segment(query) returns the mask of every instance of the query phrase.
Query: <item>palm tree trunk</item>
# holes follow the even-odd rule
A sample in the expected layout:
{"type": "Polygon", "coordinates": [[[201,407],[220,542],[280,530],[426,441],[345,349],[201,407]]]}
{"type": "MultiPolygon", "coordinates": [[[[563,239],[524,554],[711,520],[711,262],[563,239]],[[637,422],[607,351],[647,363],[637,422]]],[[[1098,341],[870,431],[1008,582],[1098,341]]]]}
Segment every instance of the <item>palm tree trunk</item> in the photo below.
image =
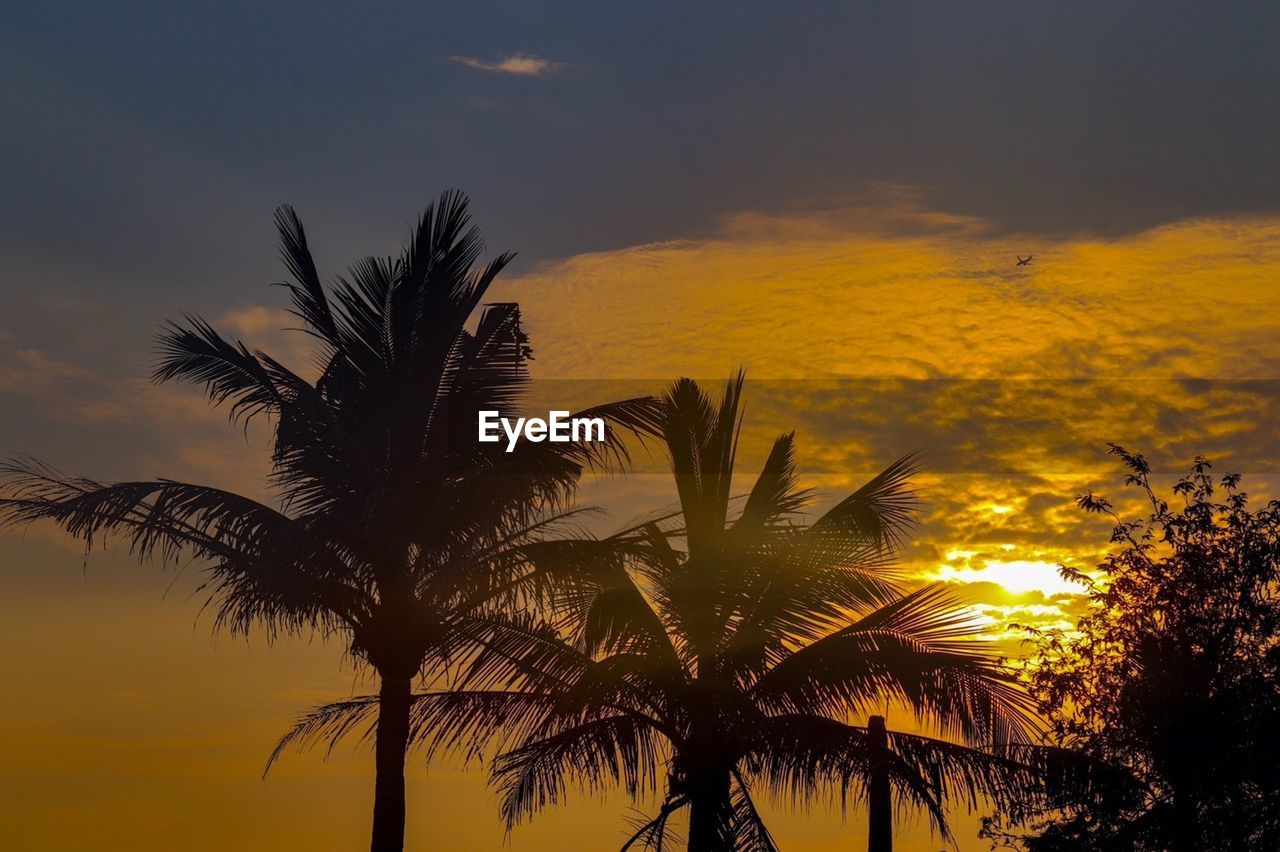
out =
{"type": "Polygon", "coordinates": [[[689,788],[690,818],[687,852],[732,852],[732,844],[726,842],[722,829],[726,825],[732,810],[730,791],[730,775],[727,771],[692,781],[689,788]]]}
{"type": "Polygon", "coordinates": [[[375,747],[376,777],[371,852],[403,852],[406,808],[405,801],[405,760],[410,728],[411,678],[383,676],[381,680],[375,747]]]}
{"type": "Polygon", "coordinates": [[[869,808],[868,852],[892,852],[892,798],[887,760],[888,752],[888,741],[885,720],[883,716],[870,716],[868,727],[872,747],[885,756],[873,761],[868,786],[869,808]]]}

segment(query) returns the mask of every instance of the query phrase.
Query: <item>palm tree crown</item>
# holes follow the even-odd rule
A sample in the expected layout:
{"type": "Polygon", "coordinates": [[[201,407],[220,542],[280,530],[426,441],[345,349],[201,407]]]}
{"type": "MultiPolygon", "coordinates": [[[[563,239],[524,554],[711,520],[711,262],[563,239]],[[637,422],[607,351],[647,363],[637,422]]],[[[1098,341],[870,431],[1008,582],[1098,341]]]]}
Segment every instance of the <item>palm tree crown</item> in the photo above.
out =
{"type": "MultiPolygon", "coordinates": [[[[418,695],[414,702],[415,728],[429,749],[496,740],[504,750],[493,766],[508,825],[561,798],[570,782],[589,789],[619,782],[633,798],[656,791],[665,769],[666,786],[659,811],[626,844],[662,848],[672,813],[687,808],[689,850],[773,850],[775,846],[752,800],[755,788],[800,799],[819,794],[867,794],[878,780],[898,791],[900,802],[924,807],[945,834],[944,804],[956,796],[973,805],[979,795],[1006,797],[1030,789],[1033,779],[1027,767],[1004,756],[929,737],[887,732],[878,716],[867,727],[848,723],[894,703],[967,743],[1004,745],[1032,731],[1027,699],[993,657],[968,637],[975,629],[961,606],[942,588],[899,592],[891,565],[894,548],[913,520],[912,457],[896,462],[808,525],[800,515],[811,495],[797,487],[792,433],[778,438],[747,496],[731,499],[742,384],[739,374],[718,405],[688,379],[675,384],[663,401],[660,423],[676,479],[680,510],[618,534],[625,542],[588,565],[576,564],[549,586],[551,624],[534,618],[493,621],[460,689],[418,695]]],[[[342,736],[374,705],[360,699],[319,709],[301,721],[285,742],[342,736]]]]}
{"type": "Polygon", "coordinates": [[[584,465],[626,462],[622,433],[655,429],[655,401],[635,398],[588,411],[612,425],[603,444],[521,442],[515,450],[474,440],[477,410],[515,408],[527,381],[528,342],[515,304],[481,305],[487,290],[512,257],[504,253],[481,265],[483,246],[462,194],[448,191],[424,213],[400,257],[362,259],[329,292],[321,283],[301,222],[287,206],[276,212],[282,255],[293,279],[287,286],[294,312],[314,341],[317,376],[307,379],[268,354],[227,339],[197,316],[161,335],[156,380],[181,380],[203,386],[214,404],[226,404],[237,423],[268,415],[274,427],[272,483],[281,501],[274,507],[224,490],[168,480],[107,484],[66,476],[35,462],[17,462],[7,469],[0,519],[17,524],[50,518],[89,543],[104,534],[124,534],[137,556],[170,562],[185,554],[206,560],[219,624],[241,631],[262,624],[271,632],[321,630],[346,635],[351,652],[374,669],[381,680],[373,850],[402,849],[404,817],[403,766],[412,680],[433,660],[444,660],[461,643],[473,614],[556,554],[572,556],[575,541],[550,537],[570,516],[569,501],[584,465]]]}

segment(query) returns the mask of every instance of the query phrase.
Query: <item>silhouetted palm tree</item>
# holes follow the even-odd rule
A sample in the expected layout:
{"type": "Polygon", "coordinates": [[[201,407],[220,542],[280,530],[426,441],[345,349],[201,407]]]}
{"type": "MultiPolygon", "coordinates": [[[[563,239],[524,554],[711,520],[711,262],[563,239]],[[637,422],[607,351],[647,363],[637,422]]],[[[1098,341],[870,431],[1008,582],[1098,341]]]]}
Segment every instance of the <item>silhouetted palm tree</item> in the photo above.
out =
{"type": "Polygon", "coordinates": [[[411,684],[428,663],[444,659],[465,643],[476,608],[514,590],[548,560],[571,560],[599,542],[546,539],[572,515],[567,506],[584,465],[626,462],[620,432],[655,428],[655,399],[628,400],[583,412],[609,420],[608,441],[599,444],[522,442],[515,448],[475,441],[477,410],[515,408],[527,379],[529,349],[516,304],[489,304],[467,330],[489,286],[512,257],[505,253],[478,267],[483,247],[462,193],[450,192],[428,207],[400,258],[364,258],[327,293],[321,283],[299,218],[287,206],[276,212],[283,258],[291,273],[292,308],[315,343],[316,379],[302,377],[271,356],[226,339],[199,317],[171,327],[161,336],[157,381],[176,379],[203,385],[214,404],[226,403],[238,423],[265,414],[275,423],[272,482],[281,502],[275,507],[220,489],[167,480],[107,484],[64,476],[36,462],[20,462],[8,468],[0,519],[21,524],[49,518],[90,543],[103,534],[124,534],[138,557],[172,562],[185,554],[206,560],[218,624],[240,631],[259,623],[272,633],[320,630],[346,636],[352,655],[372,666],[380,680],[376,734],[376,784],[371,849],[384,852],[403,849],[405,749],[410,736],[411,684]]]}
{"type": "MultiPolygon", "coordinates": [[[[925,808],[943,833],[948,799],[1009,798],[1030,788],[1033,780],[1024,766],[1000,756],[931,737],[887,732],[878,716],[866,727],[848,723],[890,703],[910,708],[918,719],[973,744],[1008,744],[1032,731],[1027,699],[997,662],[969,637],[976,629],[957,602],[940,587],[901,594],[891,569],[892,552],[913,519],[912,458],[900,459],[808,526],[799,515],[811,496],[796,486],[793,433],[778,438],[745,501],[731,500],[742,382],[739,374],[718,406],[689,379],[678,382],[663,401],[662,428],[675,473],[680,511],[622,533],[633,546],[613,548],[585,572],[560,574],[547,624],[532,618],[494,621],[461,689],[415,696],[415,725],[428,749],[496,740],[505,749],[493,771],[508,826],[561,797],[570,780],[590,789],[619,782],[633,798],[656,789],[664,767],[668,785],[659,810],[626,844],[660,848],[672,813],[689,808],[689,850],[771,850],[775,846],[753,803],[753,787],[801,799],[828,791],[842,797],[879,786],[878,849],[885,848],[884,812],[889,785],[905,801],[925,808]]],[[[356,727],[374,706],[370,698],[315,710],[286,737],[286,743],[338,737],[356,727]]]]}

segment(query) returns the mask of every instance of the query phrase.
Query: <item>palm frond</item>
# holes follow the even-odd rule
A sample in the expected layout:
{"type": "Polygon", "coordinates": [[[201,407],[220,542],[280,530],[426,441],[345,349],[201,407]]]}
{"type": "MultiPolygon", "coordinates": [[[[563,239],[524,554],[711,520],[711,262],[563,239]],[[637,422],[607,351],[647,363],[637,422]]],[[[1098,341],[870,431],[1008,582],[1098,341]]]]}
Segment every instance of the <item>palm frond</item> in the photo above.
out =
{"type": "Polygon", "coordinates": [[[743,506],[742,512],[735,523],[735,527],[756,527],[775,523],[801,510],[811,497],[811,491],[797,488],[795,453],[795,433],[791,432],[777,438],[743,506]]]}
{"type": "Polygon", "coordinates": [[[887,549],[896,550],[915,522],[918,499],[910,481],[919,473],[919,460],[917,454],[909,454],[899,459],[829,510],[810,527],[809,534],[819,542],[828,539],[840,541],[851,535],[858,544],[869,541],[887,549]]]}
{"type": "Polygon", "coordinates": [[[290,522],[275,510],[244,497],[216,489],[165,480],[104,484],[86,478],[70,477],[32,459],[13,459],[0,468],[0,477],[6,496],[0,503],[0,519],[8,525],[23,525],[39,520],[51,520],[92,548],[103,535],[122,534],[128,538],[132,550],[139,558],[175,562],[188,547],[201,556],[215,556],[232,551],[237,545],[250,541],[267,527],[290,522]]]}
{"type": "Polygon", "coordinates": [[[1027,741],[1037,729],[1031,700],[999,662],[976,640],[965,638],[980,630],[964,607],[944,587],[926,587],[881,608],[850,625],[790,654],[760,678],[751,691],[761,706],[782,712],[865,713],[894,699],[910,706],[922,720],[934,720],[943,730],[977,743],[1027,741]]]}
{"type": "Polygon", "coordinates": [[[264,624],[275,619],[290,629],[326,623],[331,616],[340,624],[349,624],[368,608],[370,601],[350,580],[350,561],[310,525],[248,498],[219,489],[166,480],[105,484],[82,478],[69,477],[33,460],[16,460],[0,468],[0,483],[6,496],[0,500],[0,525],[25,525],[42,519],[54,522],[71,535],[84,541],[88,550],[111,536],[123,538],[136,558],[174,565],[186,556],[209,561],[211,577],[204,590],[213,592],[220,622],[245,630],[253,620],[264,624]]]}
{"type": "Polygon", "coordinates": [[[495,762],[493,783],[500,790],[502,815],[509,828],[543,807],[563,800],[569,780],[586,792],[595,792],[610,784],[620,784],[632,798],[656,790],[656,775],[653,768],[662,764],[665,758],[663,746],[650,727],[632,716],[612,715],[591,720],[528,743],[499,757],[495,762]]]}
{"type": "MultiPolygon", "coordinates": [[[[456,754],[469,761],[482,758],[487,748],[502,749],[516,744],[526,737],[555,705],[555,697],[535,693],[506,691],[458,691],[419,692],[413,696],[410,713],[410,744],[414,748],[423,750],[428,761],[441,752],[456,754]]],[[[288,751],[304,751],[323,745],[327,756],[346,738],[356,736],[360,742],[370,740],[376,728],[379,697],[373,694],[322,705],[307,712],[278,740],[267,762],[266,772],[288,751]]]]}
{"type": "Polygon", "coordinates": [[[742,774],[735,769],[733,773],[733,782],[731,794],[732,817],[727,833],[731,839],[732,847],[737,852],[778,852],[778,848],[755,805],[750,792],[750,787],[742,774]]]}
{"type": "Polygon", "coordinates": [[[740,417],[738,410],[744,376],[740,371],[726,386],[721,403],[717,407],[693,380],[681,379],[674,384],[664,399],[665,411],[663,433],[670,455],[686,529],[693,551],[702,550],[703,540],[709,545],[723,530],[727,514],[740,417]]]}
{"type": "Polygon", "coordinates": [[[171,324],[157,338],[158,361],[152,379],[161,382],[177,379],[204,386],[207,396],[216,406],[231,400],[230,418],[235,422],[244,424],[257,415],[278,413],[287,402],[267,367],[243,343],[227,341],[211,326],[198,316],[187,316],[187,325],[171,324]]]}
{"type": "Polygon", "coordinates": [[[770,717],[762,723],[748,766],[750,774],[776,795],[788,797],[795,801],[805,801],[825,791],[832,793],[846,808],[850,797],[861,799],[868,795],[868,783],[874,771],[881,771],[887,774],[900,806],[910,805],[928,812],[935,830],[947,838],[949,830],[940,790],[931,784],[931,780],[893,751],[886,750],[872,739],[865,728],[857,728],[823,716],[803,714],[783,714],[770,717]]]}
{"type": "Polygon", "coordinates": [[[971,812],[984,801],[998,808],[1010,807],[1041,795],[1044,789],[1044,775],[1037,766],[1015,759],[1011,753],[996,750],[976,749],[921,735],[892,732],[888,734],[890,748],[907,765],[928,782],[940,802],[964,804],[971,812]]]}
{"type": "Polygon", "coordinates": [[[377,722],[379,696],[372,695],[326,704],[312,709],[295,721],[294,725],[278,740],[267,760],[263,773],[264,778],[287,750],[303,751],[322,743],[327,743],[326,756],[347,736],[357,731],[363,740],[371,737],[377,722]]]}
{"type": "MultiPolygon", "coordinates": [[[[689,804],[683,796],[672,796],[665,800],[654,817],[647,820],[642,819],[635,822],[636,830],[624,843],[619,852],[627,852],[638,844],[640,848],[656,852],[663,852],[670,836],[668,826],[669,819],[674,813],[689,804]]],[[[679,838],[671,838],[673,844],[679,845],[679,838]]]]}
{"type": "Polygon", "coordinates": [[[292,312],[304,322],[308,331],[327,343],[331,350],[340,346],[341,335],[334,318],[308,245],[305,230],[299,217],[290,205],[281,205],[275,212],[275,222],[280,240],[280,254],[294,281],[283,285],[289,290],[293,304],[292,312]]]}
{"type": "Polygon", "coordinates": [[[454,617],[454,626],[474,644],[471,654],[463,661],[458,686],[467,689],[517,688],[539,692],[562,692],[578,682],[593,661],[580,650],[567,644],[555,628],[528,615],[514,614],[460,614],[454,617]]]}

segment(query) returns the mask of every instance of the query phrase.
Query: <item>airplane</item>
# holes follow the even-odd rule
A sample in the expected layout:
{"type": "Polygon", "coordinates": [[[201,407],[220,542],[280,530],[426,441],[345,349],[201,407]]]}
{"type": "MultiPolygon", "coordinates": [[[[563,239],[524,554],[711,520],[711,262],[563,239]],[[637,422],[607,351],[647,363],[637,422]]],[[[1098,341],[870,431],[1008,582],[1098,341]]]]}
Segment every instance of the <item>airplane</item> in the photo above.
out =
{"type": "Polygon", "coordinates": [[[1022,256],[1017,256],[1017,266],[1023,266],[1030,265],[1034,255],[1030,255],[1025,258],[1020,257],[1022,256]]]}

